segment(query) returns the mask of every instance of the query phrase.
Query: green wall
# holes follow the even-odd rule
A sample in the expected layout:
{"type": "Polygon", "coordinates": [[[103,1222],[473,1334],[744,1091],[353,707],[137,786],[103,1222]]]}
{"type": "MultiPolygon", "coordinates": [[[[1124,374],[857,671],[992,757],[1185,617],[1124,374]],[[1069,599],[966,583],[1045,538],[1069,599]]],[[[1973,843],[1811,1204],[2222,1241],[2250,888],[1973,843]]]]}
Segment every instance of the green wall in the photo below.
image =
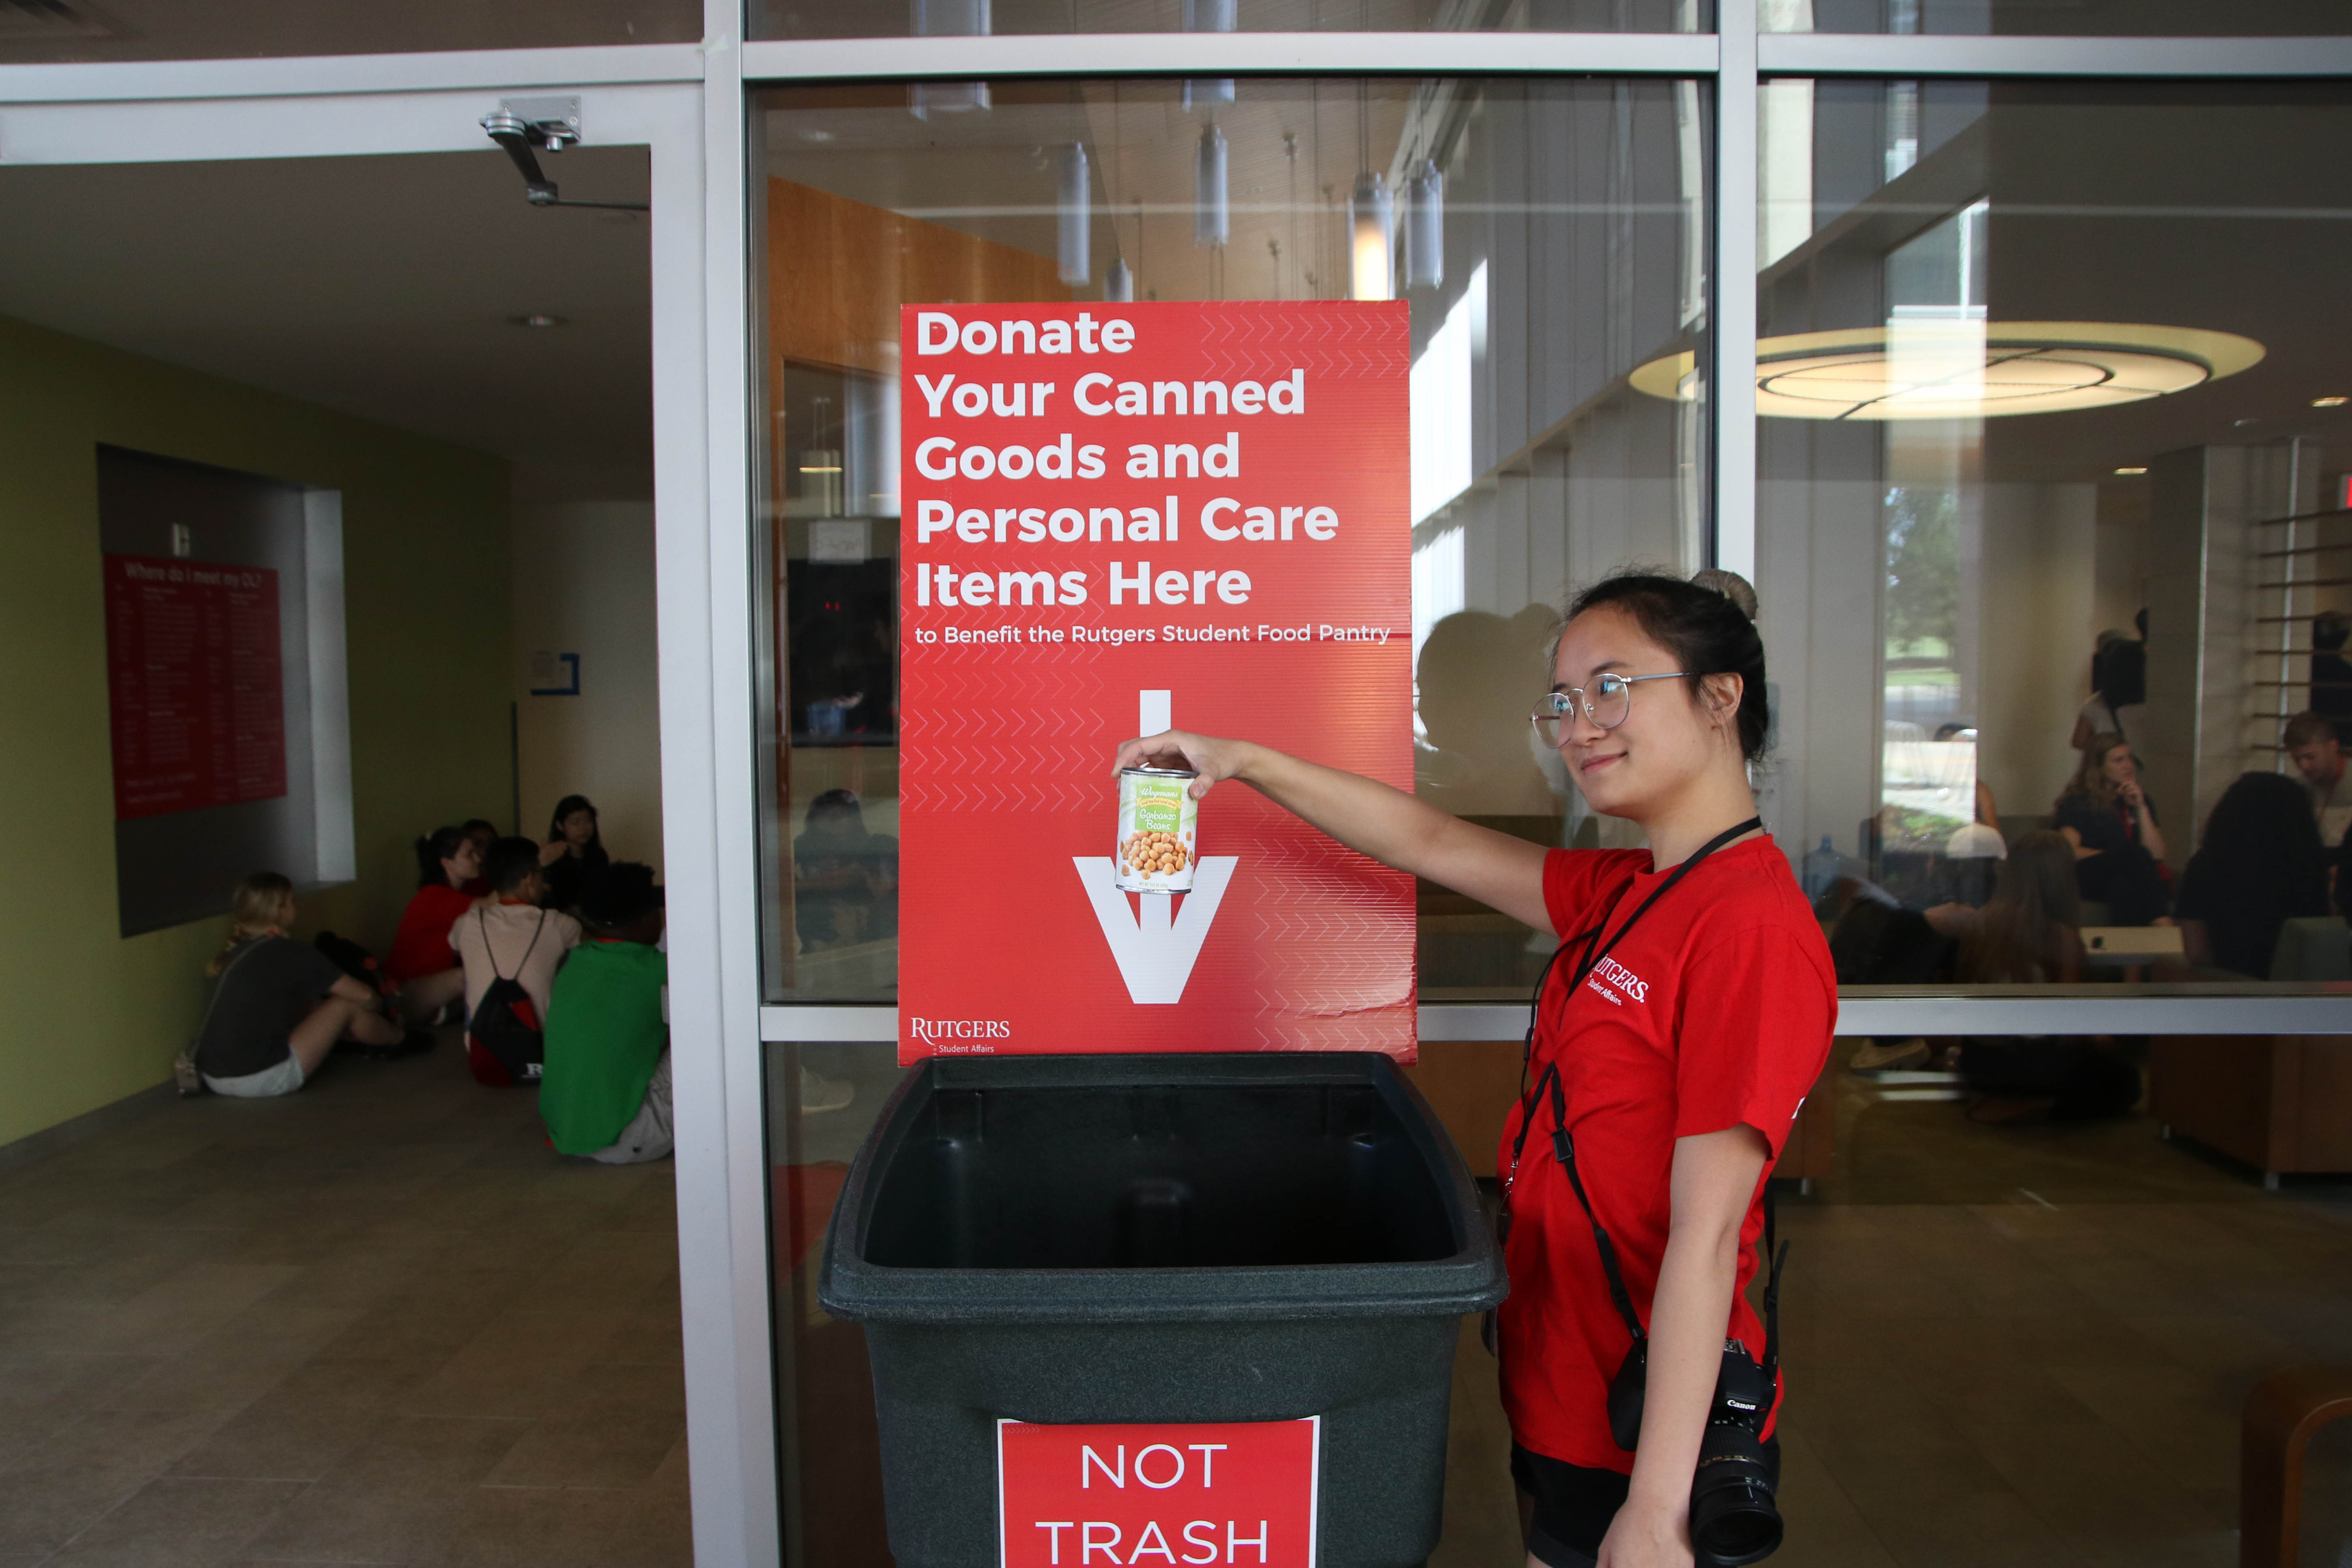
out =
{"type": "Polygon", "coordinates": [[[104,443],[342,491],[353,789],[359,881],[303,900],[302,934],[328,925],[384,952],[415,879],[409,841],[430,826],[480,815],[503,822],[510,810],[508,476],[504,460],[0,318],[0,1146],[169,1079],[171,1060],[198,1020],[204,963],[224,937],[215,920],[126,939],[119,936],[95,447],[104,443]]]}

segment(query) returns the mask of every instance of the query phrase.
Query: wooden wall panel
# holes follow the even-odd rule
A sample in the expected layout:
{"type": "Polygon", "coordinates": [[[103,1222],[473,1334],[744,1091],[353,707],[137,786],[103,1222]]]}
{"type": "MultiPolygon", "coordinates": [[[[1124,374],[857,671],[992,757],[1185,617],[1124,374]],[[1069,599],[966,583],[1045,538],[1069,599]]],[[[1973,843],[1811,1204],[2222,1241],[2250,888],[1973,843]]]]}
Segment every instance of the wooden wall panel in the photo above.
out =
{"type": "Polygon", "coordinates": [[[891,374],[898,372],[898,307],[906,302],[1067,302],[1073,292],[1057,279],[1055,260],[782,179],[771,179],[768,196],[769,352],[776,359],[891,374]]]}
{"type": "Polygon", "coordinates": [[[1474,1177],[1496,1177],[1496,1148],[1511,1105],[1519,1092],[1522,1042],[1512,1040],[1494,1042],[1423,1042],[1418,1064],[1402,1069],[1426,1098],[1454,1141],[1474,1177]]]}

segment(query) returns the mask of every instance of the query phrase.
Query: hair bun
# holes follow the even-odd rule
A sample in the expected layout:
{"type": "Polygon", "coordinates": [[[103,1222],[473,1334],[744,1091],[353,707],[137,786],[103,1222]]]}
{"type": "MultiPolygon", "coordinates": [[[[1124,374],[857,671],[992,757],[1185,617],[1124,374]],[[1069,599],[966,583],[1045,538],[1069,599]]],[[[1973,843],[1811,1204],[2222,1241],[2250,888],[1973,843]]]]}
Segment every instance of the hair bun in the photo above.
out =
{"type": "Polygon", "coordinates": [[[1706,568],[1694,574],[1689,580],[1693,585],[1712,590],[1729,599],[1751,624],[1758,618],[1759,602],[1754,587],[1742,575],[1719,568],[1706,568]]]}

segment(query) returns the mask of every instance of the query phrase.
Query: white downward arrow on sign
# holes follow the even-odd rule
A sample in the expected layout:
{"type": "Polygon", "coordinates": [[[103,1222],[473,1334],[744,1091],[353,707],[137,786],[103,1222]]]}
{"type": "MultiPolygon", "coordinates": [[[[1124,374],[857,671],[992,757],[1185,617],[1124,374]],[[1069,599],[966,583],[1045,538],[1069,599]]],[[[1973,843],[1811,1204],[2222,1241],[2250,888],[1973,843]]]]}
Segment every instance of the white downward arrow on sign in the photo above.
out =
{"type": "Polygon", "coordinates": [[[1239,860],[1237,857],[1202,857],[1196,864],[1192,888],[1184,897],[1181,911],[1171,911],[1172,895],[1146,894],[1139,896],[1140,917],[1129,907],[1128,896],[1116,886],[1116,861],[1106,858],[1075,857],[1073,862],[1134,1004],[1171,1005],[1179,1002],[1239,860]]]}

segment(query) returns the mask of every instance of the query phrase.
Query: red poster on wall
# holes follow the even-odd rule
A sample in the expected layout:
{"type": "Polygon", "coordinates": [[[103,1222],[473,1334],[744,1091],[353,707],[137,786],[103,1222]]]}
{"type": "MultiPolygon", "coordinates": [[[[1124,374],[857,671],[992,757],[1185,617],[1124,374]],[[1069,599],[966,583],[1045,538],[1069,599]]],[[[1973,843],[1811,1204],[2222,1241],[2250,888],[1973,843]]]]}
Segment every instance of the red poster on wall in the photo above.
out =
{"type": "Polygon", "coordinates": [[[288,792],[277,572],[268,569],[110,553],[103,557],[116,816],[121,820],[281,796],[288,792]]]}
{"type": "Polygon", "coordinates": [[[1345,849],[1240,784],[1220,786],[1199,808],[1188,893],[1121,892],[1114,752],[1122,740],[1170,727],[1251,739],[1411,789],[1408,307],[1402,302],[1171,303],[906,307],[902,316],[900,1055],[1278,1049],[1414,1051],[1414,925],[1412,880],[1345,849]]]}

